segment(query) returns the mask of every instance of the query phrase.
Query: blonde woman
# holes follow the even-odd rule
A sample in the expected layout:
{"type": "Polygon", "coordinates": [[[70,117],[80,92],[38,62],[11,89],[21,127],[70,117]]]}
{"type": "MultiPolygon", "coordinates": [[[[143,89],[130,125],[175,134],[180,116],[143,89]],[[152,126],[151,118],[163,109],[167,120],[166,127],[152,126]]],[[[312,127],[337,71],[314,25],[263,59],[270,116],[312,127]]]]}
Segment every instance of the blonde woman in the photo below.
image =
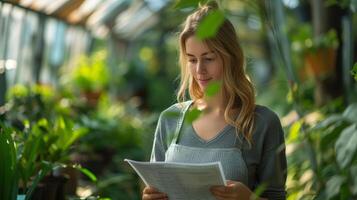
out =
{"type": "MultiPolygon", "coordinates": [[[[266,187],[260,199],[270,199],[277,200],[286,198],[285,184],[286,178],[286,164],[284,136],[280,121],[276,114],[264,106],[256,105],[254,89],[244,70],[244,56],[233,26],[227,18],[218,31],[215,37],[202,41],[195,37],[195,33],[198,25],[204,16],[214,9],[218,9],[216,3],[210,3],[199,7],[193,14],[187,17],[180,35],[180,49],[181,83],[178,92],[178,103],[170,107],[161,113],[156,131],[151,158],[152,162],[158,161],[198,163],[220,161],[224,170],[225,176],[228,181],[226,186],[213,186],[210,192],[219,200],[231,199],[240,200],[248,200],[254,196],[253,191],[263,183],[266,187]],[[208,85],[217,81],[221,86],[221,90],[212,97],[205,97],[205,91],[208,85]],[[189,111],[195,108],[202,111],[200,117],[192,122],[187,121],[185,117],[189,111]],[[188,92],[191,100],[185,102],[185,96],[188,92]],[[179,117],[173,117],[172,112],[180,112],[179,117]]],[[[153,199],[170,199],[167,195],[151,187],[145,187],[143,193],[142,199],[146,200],[153,199]]]]}

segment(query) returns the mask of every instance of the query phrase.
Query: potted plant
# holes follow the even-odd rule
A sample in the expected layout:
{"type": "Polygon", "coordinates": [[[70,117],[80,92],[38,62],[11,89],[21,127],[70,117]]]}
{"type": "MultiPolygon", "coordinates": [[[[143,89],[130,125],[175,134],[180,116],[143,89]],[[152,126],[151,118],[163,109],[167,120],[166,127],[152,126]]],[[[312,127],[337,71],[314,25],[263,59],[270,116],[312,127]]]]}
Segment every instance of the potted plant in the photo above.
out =
{"type": "Polygon", "coordinates": [[[78,89],[80,93],[84,96],[87,102],[91,106],[95,106],[97,103],[99,98],[103,92],[108,86],[109,73],[106,64],[106,55],[105,51],[100,51],[95,53],[90,57],[83,56],[79,59],[79,63],[75,68],[73,72],[71,84],[72,82],[77,90],[78,89]]]}
{"type": "Polygon", "coordinates": [[[326,33],[320,36],[315,39],[310,43],[309,42],[306,44],[311,44],[311,46],[306,46],[305,55],[305,65],[312,73],[314,77],[318,79],[320,78],[324,78],[333,74],[334,74],[336,63],[336,50],[338,46],[338,41],[336,32],[333,30],[331,30],[326,33]]]}
{"type": "Polygon", "coordinates": [[[2,187],[1,193],[7,196],[1,199],[12,199],[16,198],[17,191],[23,194],[24,198],[29,199],[32,195],[34,199],[55,199],[54,195],[64,195],[64,192],[55,192],[63,189],[66,178],[57,176],[58,177],[51,176],[60,169],[67,166],[78,169],[88,175],[93,179],[95,179],[94,175],[78,165],[73,165],[69,162],[68,157],[72,144],[85,134],[87,130],[73,121],[71,116],[59,104],[60,100],[55,98],[54,93],[47,87],[37,85],[29,87],[18,85],[9,90],[7,108],[4,124],[0,123],[1,150],[0,159],[7,161],[1,163],[0,168],[5,170],[0,170],[0,176],[5,178],[0,180],[7,183],[8,187],[2,187]],[[43,190],[42,187],[50,187],[54,190],[43,190]],[[44,194],[40,191],[52,191],[44,194]],[[48,194],[53,197],[44,196],[48,194]],[[13,195],[14,192],[15,196],[9,196],[9,194],[13,195]]]}
{"type": "Polygon", "coordinates": [[[65,198],[64,185],[65,187],[66,177],[58,173],[58,169],[66,167],[74,168],[82,172],[95,182],[97,178],[89,171],[81,166],[68,164],[68,157],[70,148],[74,142],[88,132],[84,127],[75,127],[73,123],[67,119],[59,117],[54,123],[50,123],[46,119],[42,119],[35,124],[29,132],[16,130],[16,129],[1,123],[0,126],[0,146],[1,150],[0,155],[1,160],[7,160],[0,164],[0,182],[7,186],[0,189],[1,195],[1,199],[5,199],[14,200],[19,191],[26,200],[31,198],[40,200],[44,199],[49,200],[61,200],[65,198]]]}
{"type": "Polygon", "coordinates": [[[311,25],[303,25],[294,33],[292,37],[293,45],[293,49],[299,53],[303,58],[304,67],[301,69],[304,71],[299,74],[306,74],[311,76],[317,80],[322,80],[334,74],[336,62],[336,50],[339,44],[337,36],[336,31],[332,29],[325,33],[317,37],[313,37],[312,33],[312,29],[311,25]]]}
{"type": "Polygon", "coordinates": [[[0,159],[4,161],[0,163],[0,182],[2,186],[0,189],[0,199],[14,200],[19,199],[30,199],[33,192],[44,175],[50,171],[51,165],[47,162],[41,162],[37,161],[36,156],[39,145],[39,138],[34,139],[30,139],[25,143],[17,143],[13,136],[15,134],[19,134],[23,135],[24,133],[0,122],[0,159]],[[32,178],[32,184],[28,184],[32,178]]]}

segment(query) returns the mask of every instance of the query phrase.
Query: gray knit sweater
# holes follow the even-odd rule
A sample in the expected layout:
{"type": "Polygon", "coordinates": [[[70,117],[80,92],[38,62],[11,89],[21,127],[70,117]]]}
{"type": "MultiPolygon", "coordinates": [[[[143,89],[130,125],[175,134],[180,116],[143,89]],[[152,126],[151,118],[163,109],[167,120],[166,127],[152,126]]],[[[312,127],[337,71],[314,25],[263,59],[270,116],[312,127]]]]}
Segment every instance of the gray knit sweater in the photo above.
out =
{"type": "MultiPolygon", "coordinates": [[[[241,136],[239,140],[242,151],[243,158],[248,169],[248,186],[252,191],[263,183],[267,184],[265,192],[260,196],[273,200],[286,199],[285,183],[287,174],[287,166],[285,153],[284,134],[278,116],[272,111],[266,107],[257,105],[255,109],[255,127],[252,140],[251,148],[241,136]]],[[[165,153],[173,139],[177,124],[180,115],[186,114],[182,112],[184,108],[181,104],[175,104],[170,107],[161,113],[156,130],[151,158],[151,161],[165,161],[165,153]]],[[[191,124],[186,121],[182,125],[177,144],[191,147],[208,148],[229,148],[236,147],[234,143],[236,141],[236,132],[234,127],[228,125],[213,138],[209,141],[202,140],[193,129],[191,124]]]]}

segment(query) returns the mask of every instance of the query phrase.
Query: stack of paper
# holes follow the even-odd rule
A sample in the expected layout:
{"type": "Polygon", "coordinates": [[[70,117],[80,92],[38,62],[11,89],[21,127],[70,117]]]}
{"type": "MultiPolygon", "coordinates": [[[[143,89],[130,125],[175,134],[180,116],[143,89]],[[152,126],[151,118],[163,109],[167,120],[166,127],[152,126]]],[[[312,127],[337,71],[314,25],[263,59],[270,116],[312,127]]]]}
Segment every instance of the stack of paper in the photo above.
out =
{"type": "Polygon", "coordinates": [[[213,200],[215,199],[209,190],[211,186],[218,185],[225,185],[226,182],[220,161],[219,162],[198,164],[161,162],[142,162],[125,159],[133,168],[141,178],[146,185],[156,188],[160,191],[167,194],[170,200],[213,200]]]}

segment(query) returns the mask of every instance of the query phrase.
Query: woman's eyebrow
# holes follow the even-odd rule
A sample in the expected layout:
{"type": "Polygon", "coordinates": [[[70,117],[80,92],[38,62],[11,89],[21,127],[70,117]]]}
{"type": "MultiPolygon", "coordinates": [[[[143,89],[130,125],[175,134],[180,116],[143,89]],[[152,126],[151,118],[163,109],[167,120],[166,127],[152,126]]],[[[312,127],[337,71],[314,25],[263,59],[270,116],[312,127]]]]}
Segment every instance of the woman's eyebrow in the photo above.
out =
{"type": "MultiPolygon", "coordinates": [[[[204,56],[210,54],[214,54],[214,51],[209,51],[211,52],[206,52],[201,54],[201,56],[204,56]]],[[[192,57],[196,57],[194,55],[187,53],[186,54],[186,55],[192,57]]]]}

